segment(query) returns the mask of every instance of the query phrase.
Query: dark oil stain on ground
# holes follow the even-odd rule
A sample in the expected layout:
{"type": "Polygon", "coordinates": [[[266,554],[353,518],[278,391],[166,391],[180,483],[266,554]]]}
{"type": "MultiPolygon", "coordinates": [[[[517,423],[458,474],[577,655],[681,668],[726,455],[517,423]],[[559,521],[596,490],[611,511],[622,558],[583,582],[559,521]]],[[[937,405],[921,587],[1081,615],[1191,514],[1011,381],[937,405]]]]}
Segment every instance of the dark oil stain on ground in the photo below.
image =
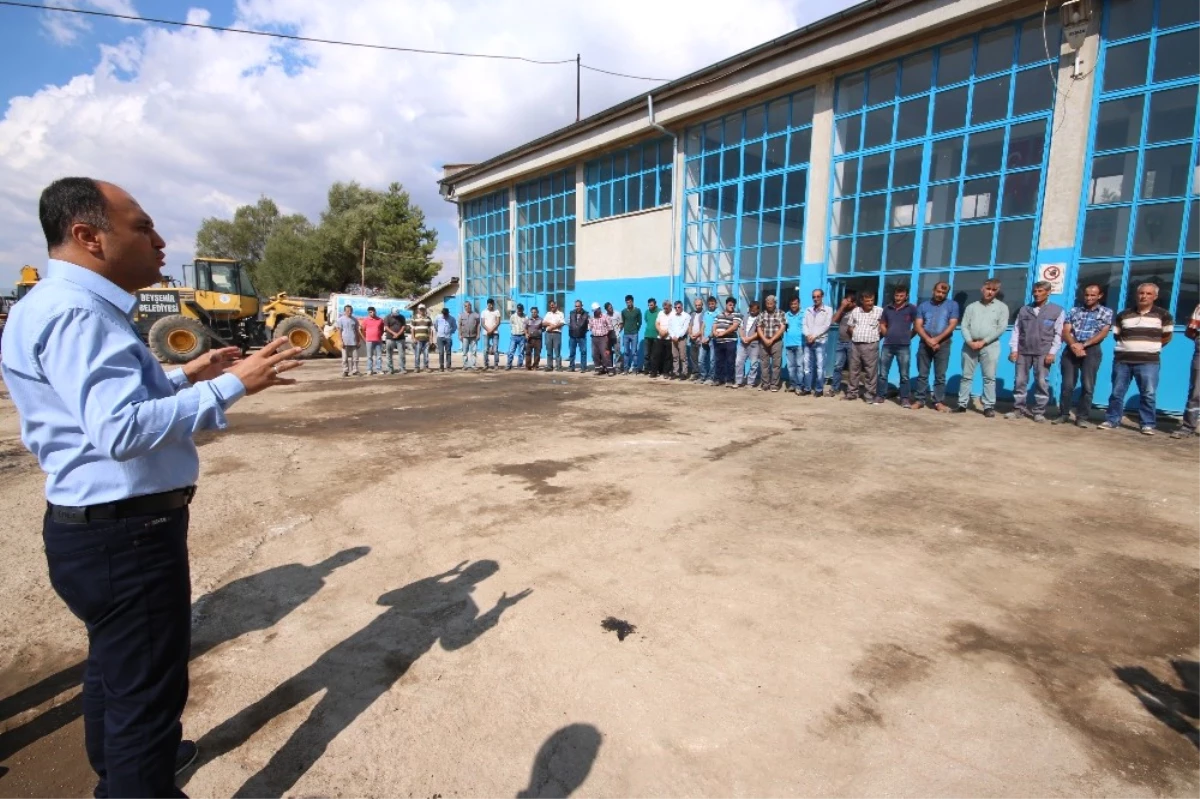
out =
{"type": "Polygon", "coordinates": [[[830,730],[837,730],[865,725],[884,727],[884,717],[879,707],[879,700],[885,694],[897,691],[904,686],[922,680],[928,676],[932,667],[932,659],[893,643],[876,643],[868,646],[862,658],[855,665],[851,673],[860,688],[835,706],[825,717],[825,727],[830,730]]]}
{"type": "Polygon", "coordinates": [[[601,621],[601,628],[608,632],[616,632],[619,641],[624,641],[626,637],[637,631],[637,627],[629,622],[610,616],[601,621]]]}
{"type": "Polygon", "coordinates": [[[1096,700],[1106,687],[1120,682],[1113,669],[1123,665],[1165,663],[1180,657],[1192,657],[1200,643],[1200,605],[1197,601],[1198,570],[1109,552],[1063,573],[1049,597],[1014,614],[1015,628],[1002,631],[989,629],[970,620],[954,624],[946,640],[950,652],[965,659],[987,657],[1007,659],[1029,673],[1031,687],[1047,708],[1079,733],[1096,765],[1120,779],[1142,785],[1160,795],[1173,795],[1195,783],[1196,751],[1188,740],[1163,724],[1156,734],[1140,734],[1125,721],[1129,714],[1143,712],[1135,696],[1129,695],[1129,705],[1119,714],[1096,700]]]}
{"type": "Polygon", "coordinates": [[[577,458],[569,461],[540,460],[521,464],[509,464],[494,466],[491,471],[498,476],[511,476],[525,481],[529,489],[539,496],[552,496],[567,491],[566,487],[550,485],[548,481],[559,474],[576,466],[587,459],[577,458]]]}
{"type": "Polygon", "coordinates": [[[732,454],[755,446],[756,445],[763,443],[780,434],[777,432],[768,432],[747,439],[730,441],[729,443],[709,450],[709,455],[711,460],[720,460],[732,454]]]}

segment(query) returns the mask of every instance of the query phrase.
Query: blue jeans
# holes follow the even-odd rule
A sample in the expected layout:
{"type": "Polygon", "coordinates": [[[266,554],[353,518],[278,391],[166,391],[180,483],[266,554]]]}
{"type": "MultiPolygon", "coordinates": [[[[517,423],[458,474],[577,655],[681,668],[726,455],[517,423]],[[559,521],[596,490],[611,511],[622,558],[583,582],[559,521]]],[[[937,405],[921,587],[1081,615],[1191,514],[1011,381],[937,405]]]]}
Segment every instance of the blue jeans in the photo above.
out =
{"type": "Polygon", "coordinates": [[[381,341],[367,341],[367,350],[368,372],[373,373],[377,371],[383,373],[383,351],[384,343],[381,341]]]}
{"type": "Polygon", "coordinates": [[[452,352],[452,339],[448,337],[437,337],[437,351],[438,355],[439,369],[443,370],[451,368],[452,352]]]}
{"type": "Polygon", "coordinates": [[[834,369],[831,375],[831,391],[834,395],[841,389],[843,378],[843,371],[849,367],[850,354],[853,349],[853,342],[839,340],[836,345],[834,369]]]}
{"type": "Polygon", "coordinates": [[[429,357],[430,341],[420,341],[414,340],[413,346],[414,348],[414,358],[416,371],[420,372],[422,369],[429,370],[429,357]]]}
{"type": "Polygon", "coordinates": [[[500,361],[499,346],[500,333],[486,334],[485,346],[484,369],[489,368],[490,358],[494,357],[494,361],[491,365],[498,369],[500,361]]]}
{"type": "Polygon", "coordinates": [[[713,339],[710,339],[700,345],[699,356],[699,374],[702,381],[715,381],[715,352],[713,339]]]}
{"type": "Polygon", "coordinates": [[[574,371],[576,359],[576,352],[578,349],[580,368],[581,371],[586,371],[588,358],[587,349],[587,336],[581,336],[579,337],[569,336],[569,368],[574,371]]]}
{"type": "Polygon", "coordinates": [[[188,508],[116,520],[69,524],[54,521],[47,511],[42,527],[51,586],[87,628],[89,644],[82,694],[85,748],[92,767],[100,777],[95,796],[184,796],[175,785],[175,755],[182,737],[181,717],[188,694],[188,662],[191,637],[191,599],[187,542],[188,508]]]}
{"type": "Polygon", "coordinates": [[[807,343],[803,345],[802,373],[800,385],[801,389],[809,391],[819,396],[823,394],[825,373],[825,352],[826,346],[825,342],[817,342],[811,345],[807,343]]]}
{"type": "Polygon", "coordinates": [[[1134,364],[1117,361],[1113,363],[1112,378],[1112,391],[1105,418],[1111,425],[1118,425],[1122,415],[1126,396],[1131,382],[1136,382],[1140,397],[1139,412],[1141,426],[1152,428],[1156,427],[1156,392],[1160,370],[1160,363],[1134,364]]]}
{"type": "Polygon", "coordinates": [[[639,356],[638,339],[638,333],[622,333],[621,338],[621,350],[624,363],[624,370],[628,372],[635,371],[640,368],[641,364],[639,356]]]}
{"type": "Polygon", "coordinates": [[[515,357],[518,366],[522,366],[524,361],[526,340],[525,335],[512,335],[510,338],[510,345],[507,357],[507,367],[511,369],[515,357]]]}
{"type": "MultiPolygon", "coordinates": [[[[909,369],[910,351],[908,346],[894,347],[886,344],[882,347],[880,371],[877,392],[877,397],[882,398],[887,395],[888,381],[892,364],[895,360],[898,365],[898,379],[899,395],[902,401],[907,401],[909,397],[909,369]]],[[[948,356],[948,344],[945,348],[948,356]]]]}
{"type": "Polygon", "coordinates": [[[784,347],[784,359],[789,390],[798,391],[803,387],[801,382],[804,372],[802,361],[805,355],[802,345],[792,345],[784,347]]]}

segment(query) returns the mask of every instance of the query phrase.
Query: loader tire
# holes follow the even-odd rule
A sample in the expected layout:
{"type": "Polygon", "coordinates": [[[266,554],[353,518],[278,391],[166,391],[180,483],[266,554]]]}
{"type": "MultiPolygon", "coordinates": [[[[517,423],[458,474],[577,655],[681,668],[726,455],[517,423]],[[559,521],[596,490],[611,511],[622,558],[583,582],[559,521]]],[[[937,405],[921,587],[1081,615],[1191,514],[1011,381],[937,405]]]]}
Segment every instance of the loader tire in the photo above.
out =
{"type": "Polygon", "coordinates": [[[287,338],[290,346],[300,348],[299,358],[304,359],[315,357],[321,350],[323,339],[320,327],[312,320],[306,317],[294,316],[286,319],[276,326],[273,338],[287,338]]]}
{"type": "Polygon", "coordinates": [[[197,320],[180,315],[171,315],[158,320],[151,327],[147,336],[150,349],[160,361],[175,364],[187,363],[210,349],[211,341],[208,329],[197,320]]]}

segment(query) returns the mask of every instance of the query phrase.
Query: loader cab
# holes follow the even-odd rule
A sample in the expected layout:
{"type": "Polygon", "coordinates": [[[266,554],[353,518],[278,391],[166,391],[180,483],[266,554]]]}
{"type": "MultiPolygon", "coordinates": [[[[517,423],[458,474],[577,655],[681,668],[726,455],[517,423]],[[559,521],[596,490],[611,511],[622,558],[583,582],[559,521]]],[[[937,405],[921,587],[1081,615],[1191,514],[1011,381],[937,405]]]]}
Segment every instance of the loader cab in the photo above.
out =
{"type": "MultiPolygon", "coordinates": [[[[231,299],[218,305],[229,304],[233,297],[239,297],[243,300],[252,299],[257,307],[258,295],[247,268],[237,261],[225,259],[207,258],[196,258],[194,263],[183,265],[183,285],[192,287],[199,292],[210,292],[218,295],[218,299],[223,295],[231,299]]],[[[256,306],[252,313],[258,312],[256,306]]]]}

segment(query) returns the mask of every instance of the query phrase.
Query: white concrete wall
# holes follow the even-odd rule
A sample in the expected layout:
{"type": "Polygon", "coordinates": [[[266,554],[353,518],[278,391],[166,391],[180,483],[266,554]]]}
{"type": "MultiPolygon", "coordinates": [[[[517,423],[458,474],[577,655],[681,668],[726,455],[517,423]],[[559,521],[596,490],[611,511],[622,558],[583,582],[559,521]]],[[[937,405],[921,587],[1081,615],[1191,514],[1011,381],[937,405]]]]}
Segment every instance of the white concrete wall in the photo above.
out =
{"type": "Polygon", "coordinates": [[[625,278],[661,277],[672,271],[671,257],[672,215],[670,206],[587,223],[577,222],[576,282],[625,278]]]}

